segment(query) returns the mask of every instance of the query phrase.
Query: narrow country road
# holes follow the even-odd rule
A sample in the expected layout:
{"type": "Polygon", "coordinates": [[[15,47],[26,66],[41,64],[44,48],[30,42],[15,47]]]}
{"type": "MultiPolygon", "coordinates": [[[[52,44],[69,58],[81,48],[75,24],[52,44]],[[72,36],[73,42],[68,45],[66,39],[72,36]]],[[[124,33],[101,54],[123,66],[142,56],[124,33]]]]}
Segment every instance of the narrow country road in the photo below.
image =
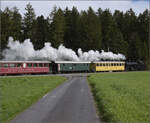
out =
{"type": "Polygon", "coordinates": [[[71,76],[68,81],[63,84],[55,89],[51,92],[47,94],[41,99],[16,117],[16,118],[11,121],[10,123],[99,123],[99,119],[96,114],[96,109],[94,103],[93,98],[87,83],[86,77],[78,76],[71,76]]]}

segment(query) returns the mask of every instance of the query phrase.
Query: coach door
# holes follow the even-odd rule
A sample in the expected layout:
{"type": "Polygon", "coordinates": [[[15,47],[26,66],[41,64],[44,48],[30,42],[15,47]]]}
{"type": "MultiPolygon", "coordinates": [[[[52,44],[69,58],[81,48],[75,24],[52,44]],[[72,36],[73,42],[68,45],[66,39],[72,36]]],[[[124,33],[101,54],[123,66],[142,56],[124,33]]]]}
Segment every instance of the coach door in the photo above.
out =
{"type": "Polygon", "coordinates": [[[57,72],[58,74],[58,64],[54,62],[52,62],[52,73],[56,74],[57,72]]]}

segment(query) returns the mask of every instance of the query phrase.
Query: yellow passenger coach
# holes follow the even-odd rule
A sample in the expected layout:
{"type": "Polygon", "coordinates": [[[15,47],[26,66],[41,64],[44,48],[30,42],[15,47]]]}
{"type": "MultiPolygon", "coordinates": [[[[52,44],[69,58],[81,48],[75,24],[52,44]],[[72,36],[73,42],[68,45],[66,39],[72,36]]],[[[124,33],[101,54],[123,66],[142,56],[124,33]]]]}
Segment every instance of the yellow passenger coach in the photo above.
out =
{"type": "Polygon", "coordinates": [[[92,62],[91,66],[90,67],[91,71],[95,72],[106,71],[124,71],[125,69],[125,62],[123,61],[101,61],[99,62],[92,62]]]}

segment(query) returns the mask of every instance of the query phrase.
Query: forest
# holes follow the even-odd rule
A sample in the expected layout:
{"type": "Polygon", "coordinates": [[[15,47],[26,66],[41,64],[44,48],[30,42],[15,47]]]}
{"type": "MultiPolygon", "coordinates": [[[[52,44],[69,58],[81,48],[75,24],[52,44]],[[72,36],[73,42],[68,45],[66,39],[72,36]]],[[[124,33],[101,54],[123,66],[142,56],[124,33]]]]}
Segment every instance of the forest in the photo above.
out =
{"type": "MultiPolygon", "coordinates": [[[[30,3],[26,5],[24,16],[21,15],[17,7],[10,8],[6,7],[4,11],[0,10],[1,26],[1,53],[7,46],[9,36],[13,36],[14,40],[18,40],[22,42],[26,39],[30,38],[36,50],[43,48],[45,42],[50,42],[53,47],[57,48],[62,43],[65,47],[73,49],[76,52],[78,48],[82,48],[83,51],[87,51],[92,49],[100,51],[102,50],[107,51],[111,51],[115,53],[121,53],[125,55],[128,61],[141,61],[145,63],[148,67],[150,63],[149,35],[149,13],[148,9],[138,15],[131,9],[125,12],[119,10],[115,10],[113,14],[109,9],[102,10],[100,7],[97,11],[93,11],[92,7],[89,7],[88,10],[79,12],[75,6],[71,10],[67,7],[63,10],[60,8],[54,7],[52,11],[49,12],[49,16],[45,18],[43,15],[39,16],[36,16],[34,9],[30,3]]],[[[2,54],[0,54],[1,58],[2,60],[2,54]]]]}

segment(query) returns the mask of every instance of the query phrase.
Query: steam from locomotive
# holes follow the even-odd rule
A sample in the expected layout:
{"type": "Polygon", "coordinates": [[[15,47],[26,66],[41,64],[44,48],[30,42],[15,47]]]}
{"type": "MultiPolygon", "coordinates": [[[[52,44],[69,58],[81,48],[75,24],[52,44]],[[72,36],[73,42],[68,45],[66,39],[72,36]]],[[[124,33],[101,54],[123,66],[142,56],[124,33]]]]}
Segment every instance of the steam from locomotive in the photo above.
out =
{"type": "Polygon", "coordinates": [[[7,46],[8,48],[4,50],[2,54],[4,57],[3,61],[4,60],[12,61],[19,60],[41,60],[64,61],[92,61],[109,60],[125,60],[125,56],[122,54],[115,54],[111,52],[106,52],[102,50],[101,52],[97,51],[91,50],[87,52],[83,52],[81,48],[78,49],[78,53],[77,54],[71,49],[69,49],[62,45],[59,46],[58,49],[52,47],[51,44],[52,43],[45,43],[45,45],[42,49],[38,50],[35,50],[31,41],[29,40],[31,39],[27,39],[22,43],[21,43],[18,41],[14,41],[12,37],[9,37],[9,41],[7,46]]]}

